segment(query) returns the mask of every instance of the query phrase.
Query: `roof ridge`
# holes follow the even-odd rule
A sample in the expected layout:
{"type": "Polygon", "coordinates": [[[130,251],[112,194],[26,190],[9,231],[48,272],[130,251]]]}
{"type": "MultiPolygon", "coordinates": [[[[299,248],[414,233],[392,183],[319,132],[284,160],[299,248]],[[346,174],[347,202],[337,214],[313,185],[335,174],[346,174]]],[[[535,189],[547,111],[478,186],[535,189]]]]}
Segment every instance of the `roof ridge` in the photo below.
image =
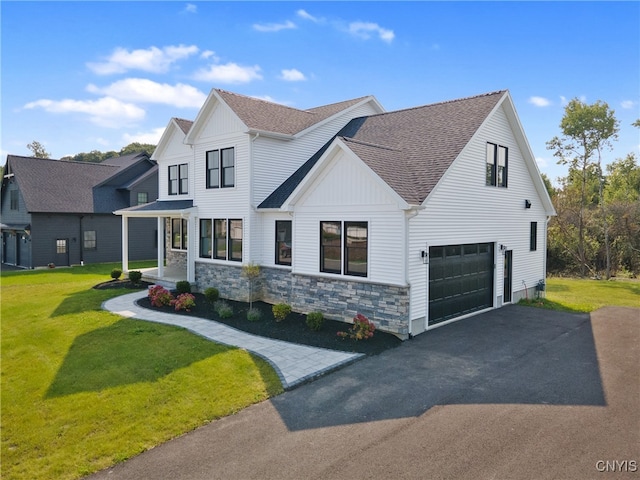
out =
{"type": "MultiPolygon", "coordinates": [[[[43,158],[28,156],[9,154],[8,153],[8,157],[14,157],[27,159],[31,160],[46,161],[67,163],[87,165],[99,165],[108,167],[121,168],[113,165],[104,164],[101,162],[77,161],[78,160],[68,160],[49,158],[43,158]]],[[[120,158],[118,157],[109,157],[112,158],[120,158]]]]}
{"type": "Polygon", "coordinates": [[[390,111],[377,114],[370,115],[367,117],[381,116],[391,114],[399,113],[408,111],[415,110],[442,105],[471,100],[480,98],[487,97],[508,92],[507,88],[504,90],[499,90],[471,96],[456,99],[448,100],[427,104],[390,111]]]}
{"type": "Polygon", "coordinates": [[[372,97],[372,95],[365,95],[365,96],[344,100],[314,107],[310,108],[304,111],[312,110],[329,107],[337,105],[344,103],[361,101],[362,100],[372,97]]]}
{"type": "Polygon", "coordinates": [[[361,145],[373,147],[396,152],[402,152],[402,150],[388,146],[354,139],[354,138],[343,136],[337,137],[345,141],[350,142],[361,145]]]}

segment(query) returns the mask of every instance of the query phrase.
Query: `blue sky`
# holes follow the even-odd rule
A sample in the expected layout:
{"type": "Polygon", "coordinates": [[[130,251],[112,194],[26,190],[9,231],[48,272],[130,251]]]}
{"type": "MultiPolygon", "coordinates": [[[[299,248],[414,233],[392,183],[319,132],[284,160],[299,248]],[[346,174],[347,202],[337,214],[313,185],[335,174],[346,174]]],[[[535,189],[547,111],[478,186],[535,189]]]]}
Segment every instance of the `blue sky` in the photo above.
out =
{"type": "Polygon", "coordinates": [[[94,150],[118,150],[132,141],[156,143],[171,117],[193,119],[212,87],[270,100],[304,109],[372,94],[389,111],[509,88],[540,170],[553,179],[566,173],[566,167],[559,166],[544,144],[558,133],[566,101],[577,96],[589,104],[601,99],[614,109],[622,127],[613,152],[605,152],[605,163],[640,150],[640,131],[629,125],[640,116],[640,2],[172,2],[1,2],[1,164],[8,154],[29,155],[26,145],[33,140],[41,141],[54,158],[94,150]]]}

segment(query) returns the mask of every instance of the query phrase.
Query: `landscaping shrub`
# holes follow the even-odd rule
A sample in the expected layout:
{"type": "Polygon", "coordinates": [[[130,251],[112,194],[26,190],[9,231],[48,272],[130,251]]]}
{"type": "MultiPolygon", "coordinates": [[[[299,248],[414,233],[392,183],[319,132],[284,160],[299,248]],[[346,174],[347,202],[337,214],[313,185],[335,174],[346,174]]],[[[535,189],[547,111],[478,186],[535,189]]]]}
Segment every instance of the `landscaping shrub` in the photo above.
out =
{"type": "Polygon", "coordinates": [[[220,300],[214,303],[214,309],[218,315],[222,318],[229,318],[234,315],[233,314],[233,310],[231,306],[226,302],[222,300],[220,300]]]}
{"type": "Polygon", "coordinates": [[[142,277],[142,273],[139,271],[130,271],[128,275],[129,276],[129,280],[135,284],[136,284],[140,281],[142,277]]]}
{"type": "Polygon", "coordinates": [[[336,332],[338,336],[344,338],[348,338],[356,340],[365,340],[373,337],[375,329],[375,325],[365,316],[361,314],[357,314],[354,318],[354,322],[351,328],[347,332],[343,331],[336,332]]]}
{"type": "Polygon", "coordinates": [[[213,303],[215,303],[219,298],[219,292],[217,288],[211,287],[209,287],[204,290],[204,295],[208,302],[213,303]]]}
{"type": "Polygon", "coordinates": [[[115,281],[116,280],[120,278],[122,274],[122,270],[118,268],[114,268],[111,272],[111,279],[112,277],[115,281]]]}
{"type": "Polygon", "coordinates": [[[322,327],[324,323],[324,317],[322,312],[317,311],[315,312],[310,312],[306,317],[306,324],[311,330],[315,331],[319,331],[322,327]]]}
{"type": "Polygon", "coordinates": [[[290,314],[292,309],[290,305],[284,303],[280,303],[272,306],[272,310],[274,317],[277,322],[284,320],[289,313],[290,314]]]}
{"type": "Polygon", "coordinates": [[[261,311],[258,309],[252,308],[247,311],[247,320],[254,322],[259,321],[261,318],[261,311]]]}
{"type": "Polygon", "coordinates": [[[166,289],[160,285],[155,285],[149,289],[148,296],[152,305],[156,307],[161,307],[171,305],[171,303],[174,298],[172,294],[166,289]]]}
{"type": "Polygon", "coordinates": [[[185,280],[181,281],[176,282],[176,290],[178,294],[191,293],[191,286],[189,282],[185,280]]]}
{"type": "Polygon", "coordinates": [[[178,295],[175,299],[171,300],[171,305],[173,305],[176,311],[184,310],[188,312],[195,307],[195,296],[190,293],[183,293],[178,295]]]}

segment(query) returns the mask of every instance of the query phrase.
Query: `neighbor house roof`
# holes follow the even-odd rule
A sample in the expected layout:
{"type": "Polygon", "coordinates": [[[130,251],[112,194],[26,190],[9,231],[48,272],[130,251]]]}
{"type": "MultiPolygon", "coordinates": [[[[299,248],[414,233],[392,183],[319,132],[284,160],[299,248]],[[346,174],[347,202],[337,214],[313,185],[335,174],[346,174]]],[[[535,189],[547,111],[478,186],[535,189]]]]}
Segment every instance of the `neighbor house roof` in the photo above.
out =
{"type": "MultiPolygon", "coordinates": [[[[122,186],[100,186],[105,182],[138,162],[146,160],[146,154],[133,154],[106,160],[101,163],[66,161],[7,155],[7,171],[12,174],[17,182],[28,213],[88,213],[111,212],[126,205],[126,199],[115,190],[122,186]]],[[[127,183],[131,182],[132,178],[127,178],[127,183]]]]}
{"type": "MultiPolygon", "coordinates": [[[[365,163],[409,204],[418,205],[423,202],[487,117],[507,92],[499,91],[477,96],[358,118],[351,121],[336,135],[365,163]]],[[[319,159],[335,137],[313,156],[261,204],[259,208],[277,208],[281,206],[319,159]]]]}

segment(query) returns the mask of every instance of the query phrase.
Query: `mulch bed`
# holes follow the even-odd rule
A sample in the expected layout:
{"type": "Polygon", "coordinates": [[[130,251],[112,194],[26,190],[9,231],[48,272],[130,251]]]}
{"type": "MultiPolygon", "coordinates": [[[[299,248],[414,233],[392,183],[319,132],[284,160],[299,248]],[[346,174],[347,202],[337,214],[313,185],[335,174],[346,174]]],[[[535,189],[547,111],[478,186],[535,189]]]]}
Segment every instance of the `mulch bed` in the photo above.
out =
{"type": "Polygon", "coordinates": [[[229,318],[220,318],[212,306],[202,294],[196,293],[195,297],[196,307],[189,312],[183,311],[176,312],[172,307],[154,308],[147,297],[140,299],[137,303],[140,307],[177,314],[198,317],[216,321],[246,332],[261,336],[312,346],[344,351],[375,355],[400,345],[402,341],[394,335],[377,330],[371,339],[361,340],[343,339],[337,336],[337,331],[347,331],[351,325],[347,323],[326,319],[320,331],[312,331],[305,323],[306,315],[292,312],[282,322],[276,322],[271,309],[272,305],[262,302],[253,302],[253,308],[262,311],[260,320],[253,322],[247,320],[246,315],[249,308],[249,303],[225,300],[233,309],[233,316],[229,318]]]}
{"type": "Polygon", "coordinates": [[[134,283],[127,279],[119,280],[121,279],[115,279],[110,281],[104,282],[94,286],[93,289],[129,289],[134,290],[149,289],[147,288],[153,284],[143,281],[137,282],[139,283],[134,283]]]}

